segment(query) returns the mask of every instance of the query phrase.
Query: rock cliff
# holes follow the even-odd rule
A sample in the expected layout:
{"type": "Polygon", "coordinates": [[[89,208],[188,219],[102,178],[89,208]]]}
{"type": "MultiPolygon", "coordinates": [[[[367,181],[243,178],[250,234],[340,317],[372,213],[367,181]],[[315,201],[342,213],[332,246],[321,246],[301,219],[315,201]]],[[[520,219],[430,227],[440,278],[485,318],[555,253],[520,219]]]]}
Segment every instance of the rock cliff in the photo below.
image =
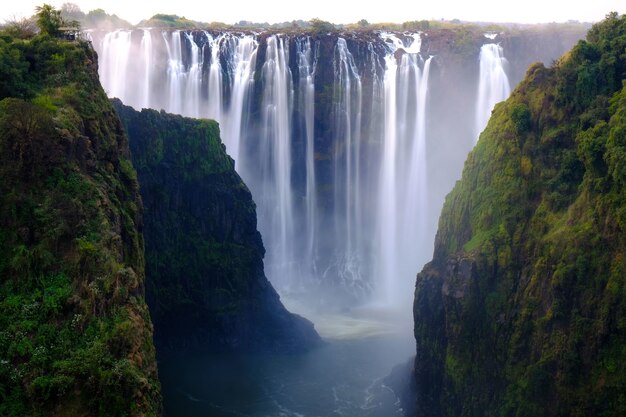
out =
{"type": "Polygon", "coordinates": [[[616,416],[626,414],[625,380],[626,297],[625,182],[626,128],[626,17],[611,14],[602,22],[593,26],[587,37],[550,68],[533,64],[509,100],[497,106],[475,149],[467,159],[462,178],[447,197],[440,220],[433,259],[417,277],[414,312],[417,352],[415,372],[418,416],[616,416]]]}
{"type": "Polygon", "coordinates": [[[234,169],[234,162],[227,154],[220,139],[218,124],[213,121],[192,119],[146,109],[138,112],[114,99],[114,104],[129,134],[132,157],[138,173],[145,210],[144,225],[146,255],[147,299],[155,326],[155,341],[159,355],[181,350],[276,351],[297,351],[307,349],[319,343],[320,339],[309,321],[287,311],[264,274],[263,263],[264,247],[256,225],[256,208],[248,189],[234,169]]]}

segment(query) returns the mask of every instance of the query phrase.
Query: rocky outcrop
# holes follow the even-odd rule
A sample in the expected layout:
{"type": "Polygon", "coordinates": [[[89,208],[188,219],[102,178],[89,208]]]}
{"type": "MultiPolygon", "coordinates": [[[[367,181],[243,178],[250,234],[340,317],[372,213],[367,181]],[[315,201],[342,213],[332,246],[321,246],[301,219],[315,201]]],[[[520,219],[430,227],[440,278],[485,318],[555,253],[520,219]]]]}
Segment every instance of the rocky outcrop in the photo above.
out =
{"type": "Polygon", "coordinates": [[[622,348],[625,337],[626,304],[624,296],[626,261],[624,177],[626,109],[626,63],[624,58],[626,17],[613,14],[590,30],[588,37],[549,69],[540,64],[533,65],[509,100],[497,106],[474,151],[468,156],[462,178],[447,198],[440,220],[433,259],[417,277],[414,312],[417,352],[415,370],[417,416],[526,416],[623,415],[626,411],[624,398],[626,351],[622,348]]]}
{"type": "Polygon", "coordinates": [[[147,298],[155,326],[155,341],[158,353],[165,355],[173,351],[255,351],[290,352],[308,349],[319,343],[320,339],[309,321],[287,311],[264,274],[263,265],[264,250],[260,234],[257,230],[255,205],[248,189],[234,169],[234,161],[226,154],[216,121],[190,119],[146,109],[138,112],[114,99],[114,104],[129,135],[133,160],[137,169],[145,209],[144,228],[146,255],[147,298]]]}

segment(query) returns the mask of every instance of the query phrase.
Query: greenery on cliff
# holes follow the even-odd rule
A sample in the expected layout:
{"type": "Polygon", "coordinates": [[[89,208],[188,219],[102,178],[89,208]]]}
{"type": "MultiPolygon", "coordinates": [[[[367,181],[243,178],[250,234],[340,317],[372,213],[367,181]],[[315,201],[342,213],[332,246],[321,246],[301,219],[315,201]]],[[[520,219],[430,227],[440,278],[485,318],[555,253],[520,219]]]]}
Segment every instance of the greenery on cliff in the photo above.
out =
{"type": "Polygon", "coordinates": [[[249,190],[235,171],[233,160],[228,156],[220,139],[218,125],[215,121],[191,119],[147,109],[138,112],[116,100],[114,104],[128,132],[134,165],[137,169],[145,209],[144,228],[146,255],[147,299],[155,326],[155,341],[159,355],[183,350],[272,351],[292,351],[308,349],[320,341],[310,322],[287,311],[264,274],[263,267],[264,248],[256,224],[256,208],[249,190]]]}
{"type": "Polygon", "coordinates": [[[626,16],[611,15],[591,29],[585,41],[581,41],[551,69],[538,64],[529,68],[526,78],[507,101],[497,106],[487,128],[467,160],[462,179],[446,199],[439,226],[434,258],[418,276],[414,311],[417,357],[415,365],[419,416],[626,416],[626,198],[626,16]]]}
{"type": "Polygon", "coordinates": [[[99,83],[95,53],[87,43],[62,41],[45,33],[22,41],[0,33],[0,416],[154,416],[160,414],[160,394],[152,336],[152,327],[144,299],[144,270],[141,205],[136,174],[129,159],[128,143],[119,120],[99,83]]]}

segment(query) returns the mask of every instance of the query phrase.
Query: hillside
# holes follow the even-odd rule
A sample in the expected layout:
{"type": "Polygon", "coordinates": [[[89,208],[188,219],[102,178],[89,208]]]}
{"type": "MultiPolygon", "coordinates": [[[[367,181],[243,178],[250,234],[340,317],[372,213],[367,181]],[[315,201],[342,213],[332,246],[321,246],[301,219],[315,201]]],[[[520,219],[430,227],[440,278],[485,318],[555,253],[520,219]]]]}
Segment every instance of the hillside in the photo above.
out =
{"type": "Polygon", "coordinates": [[[447,198],[440,219],[433,259],[417,277],[414,310],[417,355],[415,363],[418,416],[620,416],[626,414],[626,284],[626,182],[626,16],[611,15],[591,29],[586,40],[579,43],[550,69],[538,64],[531,66],[522,82],[507,101],[497,106],[477,145],[467,159],[461,179],[447,198]]]}
{"type": "Polygon", "coordinates": [[[136,174],[131,163],[126,135],[98,80],[96,54],[87,42],[67,42],[42,34],[26,40],[17,40],[5,35],[0,35],[0,416],[160,416],[161,404],[150,318],[144,299],[144,259],[142,229],[142,208],[136,174]]]}

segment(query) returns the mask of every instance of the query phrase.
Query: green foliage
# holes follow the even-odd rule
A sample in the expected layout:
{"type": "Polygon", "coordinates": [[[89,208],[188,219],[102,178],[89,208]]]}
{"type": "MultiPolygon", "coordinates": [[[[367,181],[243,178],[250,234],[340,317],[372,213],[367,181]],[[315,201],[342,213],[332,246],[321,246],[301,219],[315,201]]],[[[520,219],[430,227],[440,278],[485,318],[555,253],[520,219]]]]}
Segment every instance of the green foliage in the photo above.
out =
{"type": "Polygon", "coordinates": [[[415,30],[425,31],[431,28],[431,23],[427,20],[422,20],[418,21],[409,21],[402,23],[402,26],[403,30],[410,30],[417,31],[415,30]]]}
{"type": "Polygon", "coordinates": [[[530,130],[531,126],[531,116],[530,109],[526,105],[522,104],[518,104],[512,108],[511,118],[515,126],[516,130],[519,135],[522,135],[530,130]]]}
{"type": "Polygon", "coordinates": [[[225,27],[228,25],[220,24],[222,25],[214,24],[208,25],[208,24],[190,20],[186,18],[175,15],[163,14],[156,14],[149,19],[141,22],[141,26],[147,26],[168,28],[187,29],[205,27],[210,26],[215,29],[220,29],[219,25],[225,27]]]}
{"type": "Polygon", "coordinates": [[[98,81],[93,50],[84,42],[66,42],[41,34],[29,40],[0,37],[0,63],[0,99],[0,416],[82,415],[107,416],[155,415],[160,408],[150,324],[143,296],[143,244],[137,223],[140,218],[138,188],[132,164],[123,156],[128,154],[127,142],[117,118],[98,81]]]}
{"type": "Polygon", "coordinates": [[[43,6],[37,6],[36,9],[37,25],[43,34],[47,34],[51,36],[56,36],[60,35],[60,29],[64,23],[63,19],[61,15],[61,11],[56,9],[52,6],[48,4],[44,4],[43,6]]]}
{"type": "Polygon", "coordinates": [[[332,32],[336,31],[336,26],[329,22],[316,18],[309,21],[311,31],[318,34],[332,32]]]}
{"type": "Polygon", "coordinates": [[[626,85],[626,17],[613,14],[590,30],[587,40],[580,43],[551,70],[537,64],[529,69],[526,78],[506,102],[496,107],[489,123],[465,165],[463,177],[446,199],[440,222],[433,264],[418,277],[417,301],[435,297],[427,283],[438,279],[441,315],[432,318],[435,308],[421,309],[416,302],[416,318],[427,324],[415,326],[419,352],[426,352],[416,367],[419,376],[441,368],[444,381],[435,395],[422,388],[420,396],[424,409],[431,407],[432,415],[571,416],[601,415],[614,416],[626,414],[624,396],[626,351],[622,346],[626,336],[626,298],[625,287],[626,227],[626,85]]]}

